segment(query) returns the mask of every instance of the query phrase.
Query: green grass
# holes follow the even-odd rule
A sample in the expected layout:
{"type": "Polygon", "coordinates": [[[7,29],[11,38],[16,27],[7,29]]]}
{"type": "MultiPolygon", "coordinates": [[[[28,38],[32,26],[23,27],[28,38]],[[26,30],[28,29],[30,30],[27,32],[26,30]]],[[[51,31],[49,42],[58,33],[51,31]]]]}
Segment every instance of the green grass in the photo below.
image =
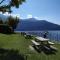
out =
{"type": "Polygon", "coordinates": [[[0,34],[0,47],[4,48],[13,49],[17,49],[21,52],[23,53],[27,53],[28,49],[28,47],[27,49],[29,42],[30,44],[30,41],[25,39],[24,37],[19,34],[13,34],[9,35],[5,34],[0,34]]]}
{"type": "Polygon", "coordinates": [[[0,34],[0,48],[11,49],[15,49],[19,50],[19,52],[24,54],[27,55],[27,60],[60,60],[60,44],[55,44],[55,48],[56,46],[58,48],[58,52],[56,52],[56,54],[47,55],[44,53],[43,52],[39,53],[38,52],[34,50],[35,51],[31,51],[29,48],[29,45],[31,45],[31,43],[30,39],[26,39],[18,33],[16,34],[9,34],[11,35],[5,34],[0,34]]]}

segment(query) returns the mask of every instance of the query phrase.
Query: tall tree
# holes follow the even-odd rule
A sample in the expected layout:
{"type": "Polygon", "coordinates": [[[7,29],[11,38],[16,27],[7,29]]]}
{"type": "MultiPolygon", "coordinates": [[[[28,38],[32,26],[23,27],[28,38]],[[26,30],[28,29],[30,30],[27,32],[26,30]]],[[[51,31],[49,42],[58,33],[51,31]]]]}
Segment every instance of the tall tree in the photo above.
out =
{"type": "Polygon", "coordinates": [[[19,21],[19,18],[17,17],[13,18],[12,16],[9,16],[7,21],[6,24],[13,28],[13,30],[16,28],[19,21]]]}
{"type": "MultiPolygon", "coordinates": [[[[1,4],[5,2],[3,1],[7,1],[5,0],[0,0],[0,12],[4,13],[5,12],[11,13],[12,11],[11,7],[14,7],[19,8],[19,4],[20,5],[24,2],[26,1],[24,0],[7,0],[9,2],[6,6],[6,3],[5,5],[1,4]]],[[[18,23],[19,19],[17,18],[18,17],[14,18],[11,16],[7,19],[9,20],[4,23],[7,24],[13,28],[14,29],[15,29],[18,23]]],[[[2,24],[2,21],[1,22],[2,24]]]]}

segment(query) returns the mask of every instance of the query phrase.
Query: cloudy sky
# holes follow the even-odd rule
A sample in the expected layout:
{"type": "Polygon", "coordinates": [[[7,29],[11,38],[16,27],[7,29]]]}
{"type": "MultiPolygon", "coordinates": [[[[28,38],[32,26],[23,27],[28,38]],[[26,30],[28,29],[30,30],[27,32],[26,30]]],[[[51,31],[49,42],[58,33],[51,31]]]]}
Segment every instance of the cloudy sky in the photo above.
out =
{"type": "MultiPolygon", "coordinates": [[[[17,15],[21,18],[25,19],[26,18],[33,18],[31,17],[42,20],[46,20],[57,24],[60,24],[60,0],[26,0],[26,2],[21,5],[20,5],[19,9],[13,8],[12,7],[13,12],[12,13],[13,15],[17,15]]],[[[7,3],[8,0],[5,2],[7,3]]]]}

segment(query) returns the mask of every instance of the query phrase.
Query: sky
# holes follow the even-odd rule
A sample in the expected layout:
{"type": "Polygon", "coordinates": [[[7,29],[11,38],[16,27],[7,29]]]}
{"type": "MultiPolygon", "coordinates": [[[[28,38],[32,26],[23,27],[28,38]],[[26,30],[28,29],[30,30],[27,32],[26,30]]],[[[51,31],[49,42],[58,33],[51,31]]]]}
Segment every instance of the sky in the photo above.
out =
{"type": "MultiPolygon", "coordinates": [[[[26,0],[26,2],[25,2],[21,5],[20,6],[17,10],[15,7],[11,9],[13,10],[12,14],[14,15],[18,15],[21,19],[31,18],[35,18],[39,20],[46,20],[50,22],[57,23],[55,24],[60,24],[60,0],[26,0]]],[[[6,4],[8,1],[9,0],[6,0],[6,4]]]]}

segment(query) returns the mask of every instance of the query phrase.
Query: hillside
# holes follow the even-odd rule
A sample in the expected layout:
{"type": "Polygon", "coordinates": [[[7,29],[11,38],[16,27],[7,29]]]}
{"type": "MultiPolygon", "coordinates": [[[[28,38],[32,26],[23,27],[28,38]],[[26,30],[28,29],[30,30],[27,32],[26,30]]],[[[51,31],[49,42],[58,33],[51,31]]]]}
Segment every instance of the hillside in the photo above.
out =
{"type": "Polygon", "coordinates": [[[26,19],[20,20],[20,21],[16,29],[18,31],[34,31],[47,30],[60,30],[60,25],[55,24],[47,21],[45,20],[38,20],[34,18],[29,18],[31,19],[26,19]]]}

